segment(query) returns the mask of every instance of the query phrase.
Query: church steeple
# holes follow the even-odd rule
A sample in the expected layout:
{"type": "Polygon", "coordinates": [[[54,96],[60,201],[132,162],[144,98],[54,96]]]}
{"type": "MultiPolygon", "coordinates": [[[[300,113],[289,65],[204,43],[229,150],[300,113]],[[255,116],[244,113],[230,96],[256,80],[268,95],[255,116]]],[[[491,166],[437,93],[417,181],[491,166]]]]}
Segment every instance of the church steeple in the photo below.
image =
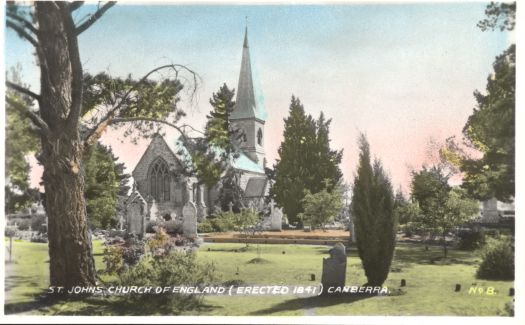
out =
{"type": "Polygon", "coordinates": [[[241,65],[237,90],[236,106],[231,115],[231,119],[235,119],[256,118],[265,121],[267,116],[259,89],[255,88],[252,72],[251,62],[248,41],[248,31],[246,26],[245,32],[241,65]]]}
{"type": "Polygon", "coordinates": [[[241,65],[237,90],[236,104],[230,115],[230,120],[235,128],[239,129],[243,134],[243,140],[240,146],[241,150],[250,158],[264,168],[265,161],[264,144],[264,126],[267,116],[264,105],[263,98],[257,85],[257,76],[252,74],[252,69],[248,41],[248,30],[246,25],[244,38],[241,65]]]}

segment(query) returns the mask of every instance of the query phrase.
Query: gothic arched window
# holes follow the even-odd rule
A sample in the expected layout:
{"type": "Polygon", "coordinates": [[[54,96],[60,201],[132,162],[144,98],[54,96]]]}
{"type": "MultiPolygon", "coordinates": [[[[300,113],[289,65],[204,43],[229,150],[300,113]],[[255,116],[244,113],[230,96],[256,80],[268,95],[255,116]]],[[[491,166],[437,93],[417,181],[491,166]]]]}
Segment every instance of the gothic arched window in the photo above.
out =
{"type": "Polygon", "coordinates": [[[168,165],[162,158],[158,158],[151,166],[149,175],[150,183],[150,194],[157,202],[170,201],[170,181],[168,165]]]}
{"type": "Polygon", "coordinates": [[[263,134],[261,128],[259,128],[257,134],[257,141],[258,145],[262,146],[262,144],[263,134]]]}

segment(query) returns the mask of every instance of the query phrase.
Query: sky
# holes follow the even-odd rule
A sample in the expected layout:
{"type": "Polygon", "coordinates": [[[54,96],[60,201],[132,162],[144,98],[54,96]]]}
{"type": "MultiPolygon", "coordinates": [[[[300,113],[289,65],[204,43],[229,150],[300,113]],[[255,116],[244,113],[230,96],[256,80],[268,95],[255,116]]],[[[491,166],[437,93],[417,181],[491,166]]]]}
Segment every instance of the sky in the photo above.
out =
{"type": "MultiPolygon", "coordinates": [[[[252,65],[264,96],[268,117],[265,127],[265,148],[268,162],[273,165],[280,144],[292,94],[301,99],[307,113],[317,117],[322,110],[332,121],[330,132],[332,149],[344,149],[341,169],[347,182],[352,183],[358,160],[357,137],[361,131],[368,137],[373,155],[382,160],[395,188],[402,186],[406,194],[409,189],[411,168],[419,168],[427,160],[426,155],[429,139],[439,142],[454,134],[461,138],[461,130],[475,106],[474,90],[484,90],[495,57],[507,48],[514,37],[507,32],[482,32],[475,24],[484,17],[485,3],[468,2],[454,3],[435,3],[315,5],[147,5],[118,5],[109,10],[101,19],[79,37],[80,52],[84,70],[93,74],[105,71],[114,76],[124,77],[130,74],[138,78],[157,66],[168,63],[184,64],[199,74],[202,82],[194,100],[184,96],[180,106],[188,113],[185,122],[201,129],[210,110],[209,98],[224,83],[236,89],[240,66],[245,25],[247,20],[252,65]]],[[[24,81],[34,90],[38,90],[39,71],[35,65],[31,47],[8,29],[5,35],[5,68],[21,63],[24,81]]],[[[147,147],[148,141],[133,145],[115,131],[108,131],[102,139],[126,165],[130,173],[147,147]]],[[[31,157],[32,166],[31,183],[36,186],[40,180],[41,169],[31,157]]],[[[74,16],[76,22],[82,19],[95,8],[87,5],[74,16]]],[[[169,138],[178,136],[172,131],[168,131],[169,138]]]]}

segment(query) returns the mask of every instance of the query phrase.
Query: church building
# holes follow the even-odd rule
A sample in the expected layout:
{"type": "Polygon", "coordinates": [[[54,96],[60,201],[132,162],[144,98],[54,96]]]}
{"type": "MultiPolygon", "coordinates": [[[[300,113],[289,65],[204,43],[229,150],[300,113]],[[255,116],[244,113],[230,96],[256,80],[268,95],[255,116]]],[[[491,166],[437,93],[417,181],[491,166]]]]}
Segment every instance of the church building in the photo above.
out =
{"type": "MultiPolygon", "coordinates": [[[[215,209],[220,184],[210,188],[198,183],[197,177],[184,175],[183,171],[191,162],[191,158],[187,150],[179,139],[167,138],[157,135],[151,141],[132,173],[135,183],[134,190],[129,199],[128,204],[136,200],[146,201],[149,210],[154,202],[156,206],[157,216],[148,216],[152,221],[159,217],[168,220],[175,218],[181,222],[184,218],[183,208],[188,205],[194,206],[198,220],[202,220],[215,209]]],[[[237,90],[236,102],[233,112],[229,115],[232,126],[243,134],[238,157],[232,160],[232,166],[239,176],[238,181],[245,194],[245,206],[262,204],[262,200],[268,189],[268,183],[264,171],[266,162],[264,146],[265,131],[264,127],[267,116],[262,95],[254,82],[249,51],[247,30],[246,28],[244,39],[241,65],[237,90]]]]}

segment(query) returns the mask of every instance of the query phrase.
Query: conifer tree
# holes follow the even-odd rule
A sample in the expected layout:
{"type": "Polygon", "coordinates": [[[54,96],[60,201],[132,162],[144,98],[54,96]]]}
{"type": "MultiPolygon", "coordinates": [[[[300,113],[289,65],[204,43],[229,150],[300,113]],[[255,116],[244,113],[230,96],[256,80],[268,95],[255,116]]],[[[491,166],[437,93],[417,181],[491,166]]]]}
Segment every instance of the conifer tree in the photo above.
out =
{"type": "Polygon", "coordinates": [[[204,138],[195,139],[187,146],[191,148],[192,159],[198,179],[203,183],[209,186],[213,186],[217,184],[228,167],[230,159],[234,158],[236,150],[237,133],[231,125],[229,117],[234,108],[235,102],[233,98],[235,94],[234,90],[230,90],[226,84],[220,87],[218,92],[213,94],[210,103],[213,108],[209,115],[207,116],[208,120],[204,132],[204,138]]]}
{"type": "Polygon", "coordinates": [[[394,200],[392,186],[379,160],[376,160],[372,167],[369,145],[365,136],[361,135],[359,141],[360,151],[359,164],[354,184],[352,203],[352,212],[355,219],[354,223],[357,240],[357,246],[360,258],[368,281],[366,285],[375,286],[381,286],[387,278],[393,256],[395,245],[396,223],[393,211],[394,205],[394,200]]]}
{"type": "Polygon", "coordinates": [[[305,114],[305,110],[299,99],[294,96],[292,96],[289,112],[289,116],[285,120],[284,139],[278,150],[279,158],[274,166],[275,174],[275,182],[271,190],[271,194],[275,199],[278,204],[282,207],[290,222],[299,221],[298,214],[303,212],[302,201],[305,195],[304,191],[309,188],[307,185],[314,183],[316,178],[313,172],[312,164],[315,160],[316,146],[316,127],[315,122],[310,115],[305,114]]]}
{"type": "Polygon", "coordinates": [[[316,124],[316,141],[317,145],[315,161],[312,161],[312,165],[315,166],[315,174],[316,178],[312,184],[310,184],[309,189],[312,193],[317,193],[325,188],[329,192],[339,185],[339,183],[343,176],[339,166],[342,160],[343,150],[337,151],[330,148],[329,128],[331,123],[331,119],[326,120],[323,112],[321,112],[316,124]]]}

